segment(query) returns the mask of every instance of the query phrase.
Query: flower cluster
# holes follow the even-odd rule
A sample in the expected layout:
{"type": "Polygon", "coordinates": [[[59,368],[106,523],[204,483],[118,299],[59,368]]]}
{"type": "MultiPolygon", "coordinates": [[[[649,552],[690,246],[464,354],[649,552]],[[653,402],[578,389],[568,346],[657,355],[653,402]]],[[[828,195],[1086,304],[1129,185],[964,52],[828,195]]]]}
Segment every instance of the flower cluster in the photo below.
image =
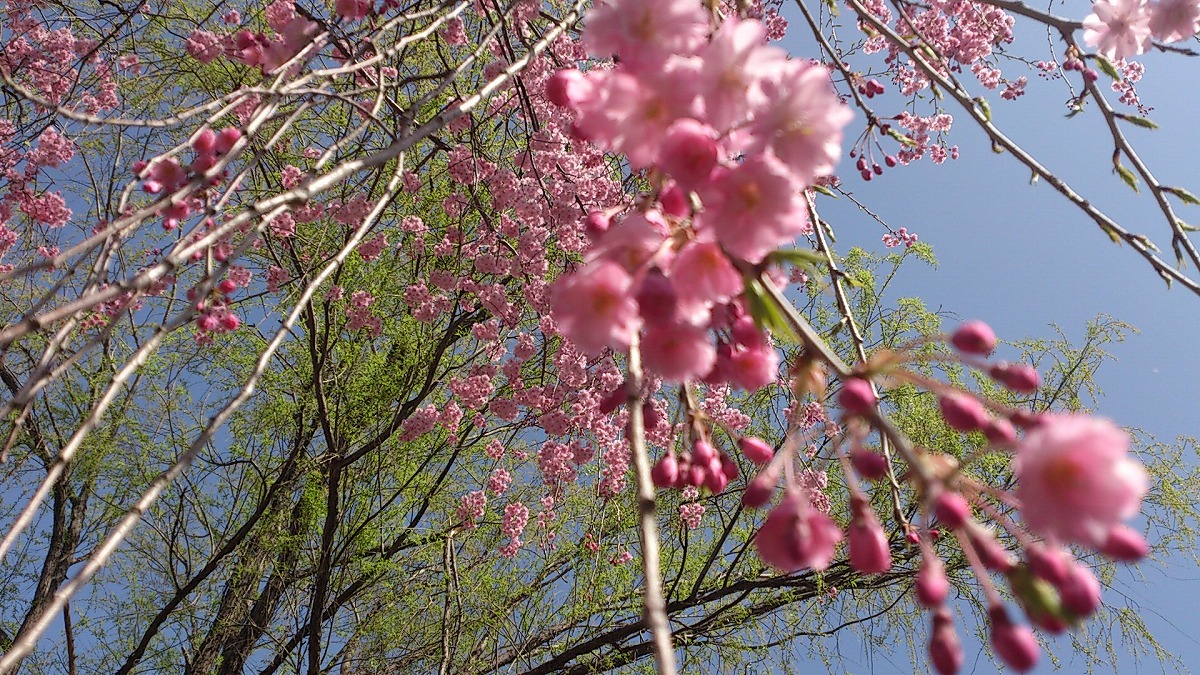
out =
{"type": "Polygon", "coordinates": [[[707,12],[694,0],[672,0],[651,5],[631,0],[610,0],[589,12],[583,39],[596,56],[620,55],[618,66],[582,72],[572,69],[557,72],[546,85],[549,99],[575,112],[574,135],[605,150],[624,153],[633,169],[644,169],[657,186],[655,199],[629,210],[592,211],[585,224],[591,241],[584,266],[555,284],[552,299],[559,330],[589,355],[608,349],[625,350],[639,337],[646,368],[669,382],[700,379],[754,390],[776,379],[777,355],[766,334],[746,315],[744,266],[762,263],[769,253],[811,230],[803,190],[832,171],[840,150],[843,128],[853,116],[833,92],[826,68],[788,58],[784,50],[768,45],[761,23],[732,16],[710,33],[707,12]]]}
{"type": "Polygon", "coordinates": [[[1113,60],[1119,60],[1146,52],[1154,41],[1171,42],[1189,39],[1200,30],[1200,2],[1195,0],[1096,0],[1093,4],[1091,13],[1083,21],[1085,44],[1097,47],[1099,53],[1113,60]]]}

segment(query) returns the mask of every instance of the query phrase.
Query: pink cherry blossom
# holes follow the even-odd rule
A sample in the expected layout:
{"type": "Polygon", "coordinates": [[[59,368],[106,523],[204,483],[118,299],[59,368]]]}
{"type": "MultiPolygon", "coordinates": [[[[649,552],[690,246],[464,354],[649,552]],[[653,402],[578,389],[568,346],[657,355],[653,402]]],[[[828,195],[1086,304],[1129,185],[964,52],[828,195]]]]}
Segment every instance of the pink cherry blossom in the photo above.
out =
{"type": "Polygon", "coordinates": [[[1112,529],[1139,511],[1141,499],[1148,490],[1148,476],[1143,467],[1128,455],[1129,439],[1127,434],[1109,421],[1083,415],[1045,416],[1042,424],[1030,431],[1017,450],[1013,468],[1018,480],[1016,495],[1020,501],[1024,519],[1032,532],[1063,543],[1077,543],[1097,549],[1103,546],[1112,529]]]}
{"type": "Polygon", "coordinates": [[[730,17],[721,24],[707,48],[703,51],[702,82],[701,87],[707,119],[718,129],[727,130],[744,121],[751,112],[768,102],[760,84],[763,77],[782,68],[787,62],[786,52],[778,48],[765,46],[765,30],[760,22],[730,17]]]}
{"type": "Polygon", "coordinates": [[[632,295],[632,277],[619,265],[607,260],[591,263],[573,274],[564,276],[554,285],[553,296],[554,316],[560,331],[586,353],[597,355],[606,347],[625,349],[629,347],[633,336],[641,326],[637,305],[632,295]]]}
{"type": "Polygon", "coordinates": [[[1172,42],[1191,38],[1200,28],[1200,3],[1195,0],[1159,0],[1150,6],[1149,26],[1155,39],[1165,42],[1172,42]]]}
{"type": "Polygon", "coordinates": [[[854,117],[852,110],[841,102],[834,92],[827,68],[801,61],[790,61],[773,76],[764,80],[763,87],[770,103],[758,116],[752,127],[757,139],[755,147],[768,144],[774,153],[803,185],[809,185],[819,177],[831,174],[841,152],[842,130],[854,117]]]}
{"type": "Polygon", "coordinates": [[[712,367],[716,357],[715,348],[706,330],[687,324],[666,325],[652,324],[647,327],[641,347],[646,367],[670,382],[682,382],[700,377],[708,372],[712,367]]]}
{"type": "Polygon", "coordinates": [[[1093,13],[1086,17],[1083,22],[1085,44],[1097,47],[1100,53],[1112,60],[1118,60],[1143,53],[1148,49],[1151,39],[1150,17],[1146,0],[1096,0],[1092,5],[1093,13]]]}
{"type": "Polygon", "coordinates": [[[671,281],[683,313],[692,318],[694,323],[707,322],[709,308],[716,304],[726,303],[741,293],[743,289],[743,277],[734,267],[717,244],[710,242],[693,242],[678,252],[671,272],[671,281]]]}
{"type": "Polygon", "coordinates": [[[584,43],[593,56],[600,57],[618,55],[623,63],[638,66],[648,66],[664,60],[671,55],[686,55],[695,53],[704,43],[708,28],[708,18],[701,3],[694,0],[663,0],[652,2],[641,0],[604,0],[591,9],[585,17],[584,43]]]}
{"type": "Polygon", "coordinates": [[[701,219],[704,226],[712,228],[718,240],[729,253],[751,263],[758,263],[772,250],[811,230],[800,194],[802,187],[785,167],[769,155],[756,154],[735,167],[718,172],[703,194],[706,209],[701,219]]]}

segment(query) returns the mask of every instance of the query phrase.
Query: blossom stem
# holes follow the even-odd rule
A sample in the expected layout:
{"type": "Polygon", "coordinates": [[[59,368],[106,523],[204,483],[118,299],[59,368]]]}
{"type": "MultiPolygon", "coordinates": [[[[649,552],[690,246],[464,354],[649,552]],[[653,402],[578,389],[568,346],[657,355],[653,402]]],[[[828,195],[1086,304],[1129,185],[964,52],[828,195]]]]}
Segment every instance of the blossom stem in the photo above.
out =
{"type": "Polygon", "coordinates": [[[637,499],[639,519],[639,530],[644,578],[644,605],[643,620],[652,635],[656,668],[658,675],[674,675],[676,671],[675,657],[662,587],[656,510],[655,489],[651,477],[651,465],[646,446],[642,399],[643,376],[639,347],[636,334],[629,349],[626,389],[628,417],[628,436],[637,484],[637,499]]]}

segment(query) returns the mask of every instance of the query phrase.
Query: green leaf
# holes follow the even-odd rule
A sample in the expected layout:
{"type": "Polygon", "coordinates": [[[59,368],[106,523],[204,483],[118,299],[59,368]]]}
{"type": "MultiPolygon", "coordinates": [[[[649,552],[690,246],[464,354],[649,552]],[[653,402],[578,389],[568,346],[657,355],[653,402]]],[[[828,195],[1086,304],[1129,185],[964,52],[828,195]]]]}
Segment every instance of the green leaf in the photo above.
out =
{"type": "Polygon", "coordinates": [[[759,328],[768,330],[778,338],[794,343],[799,343],[798,338],[774,301],[767,293],[758,279],[747,279],[745,293],[750,313],[756,324],[759,328]]]}
{"type": "Polygon", "coordinates": [[[1174,195],[1187,204],[1196,205],[1200,205],[1200,198],[1197,197],[1189,191],[1183,188],[1171,187],[1164,187],[1163,190],[1174,195]]]}
{"type": "Polygon", "coordinates": [[[990,122],[991,120],[991,112],[990,105],[987,100],[987,99],[981,96],[974,99],[974,101],[980,109],[985,121],[990,122]]]}
{"type": "Polygon", "coordinates": [[[1114,80],[1120,82],[1123,78],[1110,61],[1104,56],[1097,54],[1095,57],[1098,67],[1106,74],[1114,80]]]}
{"type": "Polygon", "coordinates": [[[825,263],[825,259],[823,255],[816,251],[801,249],[780,249],[768,254],[767,259],[768,263],[788,263],[800,267],[810,268],[815,265],[825,263]]]}
{"type": "Polygon", "coordinates": [[[888,134],[894,139],[907,146],[915,147],[918,143],[913,139],[903,134],[895,128],[888,128],[888,134]]]}
{"type": "Polygon", "coordinates": [[[1120,164],[1114,165],[1114,169],[1126,184],[1136,192],[1140,192],[1138,185],[1138,180],[1136,176],[1132,171],[1120,164]]]}
{"type": "Polygon", "coordinates": [[[821,193],[822,194],[836,199],[837,195],[826,187],[821,185],[812,185],[811,188],[821,193]]]}
{"type": "Polygon", "coordinates": [[[1158,125],[1146,118],[1137,116],[1130,115],[1118,114],[1118,118],[1140,127],[1150,129],[1159,129],[1158,125]]]}

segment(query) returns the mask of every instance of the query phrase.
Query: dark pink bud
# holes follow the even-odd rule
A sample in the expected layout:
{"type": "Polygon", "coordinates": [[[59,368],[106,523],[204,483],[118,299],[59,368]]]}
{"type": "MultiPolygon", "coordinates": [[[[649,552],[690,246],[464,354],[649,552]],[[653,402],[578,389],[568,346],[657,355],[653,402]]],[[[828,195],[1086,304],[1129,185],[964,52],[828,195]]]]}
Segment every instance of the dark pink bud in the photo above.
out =
{"type": "Polygon", "coordinates": [[[940,607],[933,615],[931,635],[929,650],[931,661],[939,675],[953,675],[960,670],[964,662],[964,656],[962,648],[954,628],[952,616],[948,608],[940,607]]]}
{"type": "Polygon", "coordinates": [[[236,283],[229,279],[225,279],[218,284],[217,290],[224,295],[228,295],[236,291],[237,287],[236,283]]]}
{"type": "Polygon", "coordinates": [[[192,141],[191,145],[194,151],[201,155],[209,155],[214,152],[217,138],[215,133],[210,129],[203,129],[192,141]]]}
{"type": "Polygon", "coordinates": [[[1101,597],[1101,585],[1092,572],[1078,563],[1073,563],[1070,567],[1067,575],[1063,582],[1057,585],[1063,607],[1079,618],[1085,618],[1091,616],[1100,605],[1101,597]]]}
{"type": "Polygon", "coordinates": [[[953,529],[962,528],[970,516],[971,510],[970,506],[966,499],[956,492],[948,492],[944,491],[935,499],[934,512],[938,520],[947,527],[953,529]]]}
{"type": "Polygon", "coordinates": [[[678,301],[677,293],[671,281],[657,268],[653,268],[645,274],[635,294],[635,299],[641,312],[641,316],[650,324],[665,326],[670,326],[675,320],[678,301]]]}
{"type": "Polygon", "coordinates": [[[230,313],[226,313],[220,318],[221,325],[225,330],[230,331],[236,330],[240,324],[240,320],[237,315],[230,313]]]}
{"type": "Polygon", "coordinates": [[[710,469],[705,478],[704,485],[708,490],[714,494],[719,494],[723,492],[729,483],[728,479],[723,471],[713,471],[710,469]]]}
{"type": "Polygon", "coordinates": [[[702,440],[698,440],[693,444],[692,451],[692,459],[694,463],[701,464],[707,466],[717,457],[717,451],[706,441],[702,440]]]}
{"type": "Polygon", "coordinates": [[[682,218],[687,216],[691,210],[687,195],[676,183],[672,181],[659,193],[659,201],[662,207],[663,212],[677,218],[682,218]]]}
{"type": "Polygon", "coordinates": [[[731,482],[737,479],[739,475],[739,471],[738,466],[734,460],[723,452],[720,456],[721,473],[727,478],[727,482],[731,482]]]}
{"type": "Polygon", "coordinates": [[[583,73],[574,68],[558,70],[547,81],[545,91],[547,99],[555,105],[562,107],[573,107],[586,97],[591,88],[583,73]]]}
{"type": "Polygon", "coordinates": [[[137,160],[132,164],[131,169],[134,174],[140,174],[144,171],[148,164],[146,160],[137,160]]]}
{"type": "Polygon", "coordinates": [[[1110,529],[1108,536],[1101,550],[1103,554],[1116,561],[1127,562],[1135,562],[1145,557],[1149,552],[1150,548],[1144,537],[1127,526],[1117,525],[1110,529]]]}
{"type": "Polygon", "coordinates": [[[707,182],[718,161],[718,147],[713,129],[707,125],[690,118],[675,121],[667,130],[659,152],[658,165],[686,189],[699,189],[707,182]]]}
{"type": "Polygon", "coordinates": [[[941,607],[948,596],[950,585],[944,571],[944,567],[940,559],[933,555],[925,556],[918,574],[915,586],[915,594],[918,601],[922,606],[931,609],[941,607]]]}
{"type": "Polygon", "coordinates": [[[658,410],[648,401],[643,404],[643,425],[645,429],[651,429],[655,428],[660,424],[662,417],[658,410]]]}
{"type": "Polygon", "coordinates": [[[585,233],[594,241],[596,240],[608,230],[611,225],[611,219],[604,211],[594,210],[589,212],[585,220],[585,233]]]}
{"type": "Polygon", "coordinates": [[[215,149],[217,153],[223,155],[229,153],[243,135],[241,129],[230,127],[222,130],[218,135],[215,144],[215,149]]]}
{"type": "Polygon", "coordinates": [[[748,508],[756,509],[768,504],[777,488],[778,476],[766,471],[760,473],[748,483],[742,497],[742,504],[748,508]]]}
{"type": "Polygon", "coordinates": [[[1071,562],[1062,551],[1038,545],[1027,548],[1026,555],[1030,571],[1038,577],[1056,585],[1062,583],[1068,576],[1071,562]]]}
{"type": "Polygon", "coordinates": [[[1014,566],[1012,558],[995,537],[990,534],[981,534],[973,532],[970,539],[981,561],[988,568],[1006,574],[1010,572],[1014,566]]]}
{"type": "Polygon", "coordinates": [[[888,471],[888,461],[883,454],[860,446],[851,450],[850,459],[853,466],[860,476],[867,480],[878,480],[884,478],[888,471]]]}
{"type": "Polygon", "coordinates": [[[1025,410],[1019,410],[1013,412],[1009,417],[1013,424],[1027,430],[1032,429],[1042,424],[1044,418],[1040,414],[1025,410]]]}
{"type": "Polygon", "coordinates": [[[985,409],[975,397],[965,394],[954,392],[939,397],[939,404],[944,419],[950,428],[963,432],[970,432],[985,428],[989,424],[989,419],[985,409]]]}
{"type": "Polygon", "coordinates": [[[839,394],[838,401],[842,408],[851,414],[864,415],[870,413],[879,400],[868,381],[860,378],[850,378],[845,381],[839,394]]]}
{"type": "Polygon", "coordinates": [[[693,462],[683,479],[686,485],[697,487],[703,486],[707,477],[707,468],[700,464],[693,462]]]}
{"type": "Polygon", "coordinates": [[[970,321],[962,325],[952,334],[950,342],[955,348],[964,353],[983,355],[989,354],[995,349],[997,342],[996,335],[987,324],[980,321],[970,321]]]}
{"type": "Polygon", "coordinates": [[[198,325],[202,332],[211,332],[216,330],[220,324],[220,320],[215,315],[209,314],[203,314],[197,320],[198,325]]]}
{"type": "Polygon", "coordinates": [[[991,444],[999,448],[1009,448],[1015,446],[1017,440],[1016,431],[1012,423],[1005,419],[1001,418],[997,418],[989,421],[988,425],[983,430],[985,435],[991,444]]]}
{"type": "Polygon", "coordinates": [[[1034,635],[1028,627],[1013,624],[1009,618],[1006,610],[1001,606],[995,606],[989,609],[989,618],[991,622],[991,643],[1000,659],[1011,668],[1020,672],[1025,672],[1033,668],[1040,656],[1040,648],[1034,635]]]}
{"type": "Polygon", "coordinates": [[[759,465],[766,465],[774,456],[774,450],[764,441],[756,437],[743,437],[738,441],[739,447],[746,458],[753,463],[759,465]]]}
{"type": "Polygon", "coordinates": [[[890,547],[887,536],[870,506],[863,499],[855,499],[852,509],[854,514],[848,529],[849,556],[851,566],[856,570],[865,574],[886,573],[891,567],[890,547]]]}
{"type": "Polygon", "coordinates": [[[600,413],[606,415],[613,413],[626,401],[627,396],[624,385],[621,385],[605,396],[601,401],[598,407],[600,413]]]}
{"type": "Polygon", "coordinates": [[[679,467],[675,456],[672,452],[661,458],[653,467],[651,473],[652,482],[657,488],[664,489],[674,487],[679,476],[679,467]]]}
{"type": "Polygon", "coordinates": [[[896,157],[889,155],[885,157],[885,164],[890,168],[894,168],[898,164],[896,157]]]}
{"type": "Polygon", "coordinates": [[[998,362],[989,369],[989,375],[1004,386],[1018,393],[1031,393],[1036,392],[1040,384],[1040,379],[1036,370],[1028,365],[1017,363],[998,362]]]}

